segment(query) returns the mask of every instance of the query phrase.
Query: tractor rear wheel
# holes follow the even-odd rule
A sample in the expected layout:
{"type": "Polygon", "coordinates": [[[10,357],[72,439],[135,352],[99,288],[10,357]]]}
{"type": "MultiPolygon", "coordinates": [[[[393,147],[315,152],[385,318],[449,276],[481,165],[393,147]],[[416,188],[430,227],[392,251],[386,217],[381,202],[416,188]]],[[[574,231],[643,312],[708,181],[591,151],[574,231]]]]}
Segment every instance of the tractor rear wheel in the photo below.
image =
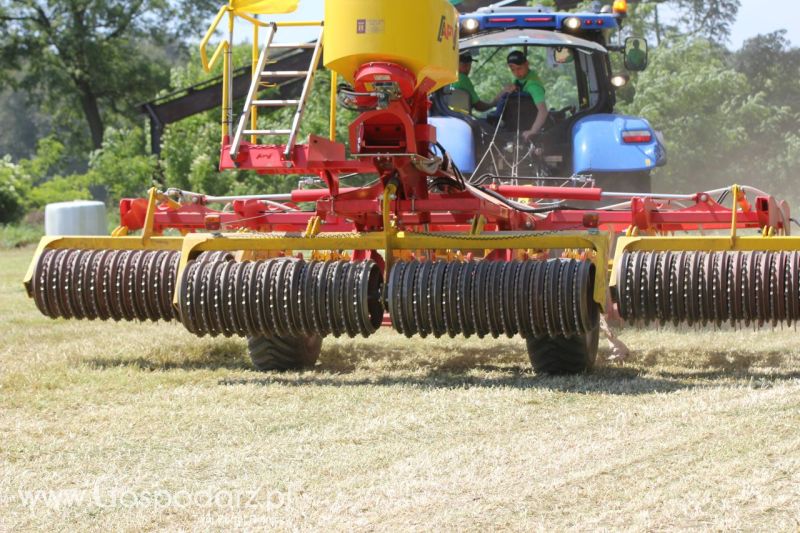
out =
{"type": "Polygon", "coordinates": [[[562,336],[527,339],[527,350],[533,368],[537,374],[564,375],[578,374],[591,371],[594,366],[597,356],[599,340],[599,323],[594,329],[581,336],[575,336],[568,338],[562,336]]]}
{"type": "Polygon", "coordinates": [[[279,371],[296,370],[313,367],[317,361],[321,351],[322,337],[314,335],[306,337],[248,337],[248,350],[254,366],[260,371],[279,371]]]}

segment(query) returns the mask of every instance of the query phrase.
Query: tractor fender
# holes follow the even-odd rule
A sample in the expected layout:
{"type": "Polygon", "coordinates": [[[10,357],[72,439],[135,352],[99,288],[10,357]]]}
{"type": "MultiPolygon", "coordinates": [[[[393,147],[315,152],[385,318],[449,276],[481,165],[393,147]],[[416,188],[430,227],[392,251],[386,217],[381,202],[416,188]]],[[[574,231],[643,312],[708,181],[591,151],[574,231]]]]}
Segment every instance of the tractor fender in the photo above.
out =
{"type": "Polygon", "coordinates": [[[428,119],[430,124],[436,128],[436,137],[439,143],[444,147],[451,159],[462,172],[466,173],[470,173],[474,171],[476,166],[474,137],[472,128],[466,121],[459,118],[451,117],[435,116],[428,119]]]}
{"type": "Polygon", "coordinates": [[[661,137],[650,125],[647,120],[637,117],[613,114],[597,114],[582,118],[575,123],[572,130],[573,146],[573,173],[578,174],[586,174],[600,172],[635,172],[648,171],[658,166],[666,165],[666,150],[661,141],[661,137]],[[650,141],[629,144],[623,141],[624,131],[650,131],[650,141]]]}

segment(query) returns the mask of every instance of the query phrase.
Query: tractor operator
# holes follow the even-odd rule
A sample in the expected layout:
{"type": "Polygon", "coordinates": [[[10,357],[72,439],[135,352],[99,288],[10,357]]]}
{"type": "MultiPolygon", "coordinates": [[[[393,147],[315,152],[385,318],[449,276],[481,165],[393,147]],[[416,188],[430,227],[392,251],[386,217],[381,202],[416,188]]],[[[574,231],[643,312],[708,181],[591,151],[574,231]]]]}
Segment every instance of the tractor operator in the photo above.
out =
{"type": "Polygon", "coordinates": [[[647,62],[647,55],[641,48],[641,41],[638,39],[632,39],[632,47],[628,52],[626,58],[626,66],[633,70],[643,70],[647,62]]]}
{"type": "Polygon", "coordinates": [[[497,96],[492,102],[485,102],[480,99],[469,76],[474,59],[469,52],[462,52],[459,57],[459,70],[458,81],[452,84],[452,88],[461,90],[469,94],[470,102],[471,107],[479,111],[487,111],[495,107],[500,98],[502,93],[497,96]]]}
{"type": "MultiPolygon", "coordinates": [[[[523,132],[523,136],[528,142],[534,136],[540,133],[547,120],[549,113],[545,100],[546,90],[539,76],[531,69],[527,58],[523,52],[516,50],[509,53],[507,57],[507,64],[512,74],[516,79],[513,84],[506,87],[504,95],[507,99],[509,94],[520,92],[530,96],[537,110],[536,117],[531,127],[523,132]]],[[[498,105],[498,110],[502,113],[503,105],[498,105]]]]}

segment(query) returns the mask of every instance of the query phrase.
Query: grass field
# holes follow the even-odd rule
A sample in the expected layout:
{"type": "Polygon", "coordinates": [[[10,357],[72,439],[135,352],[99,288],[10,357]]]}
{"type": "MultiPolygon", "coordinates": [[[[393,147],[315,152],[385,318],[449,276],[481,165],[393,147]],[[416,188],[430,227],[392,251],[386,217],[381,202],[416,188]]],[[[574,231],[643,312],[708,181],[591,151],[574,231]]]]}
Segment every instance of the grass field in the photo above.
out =
{"type": "Polygon", "coordinates": [[[636,355],[623,365],[602,364],[595,375],[565,378],[535,376],[520,340],[407,340],[386,331],[368,340],[326,340],[320,364],[311,372],[266,375],[251,371],[242,340],[196,339],[176,325],[52,321],[39,315],[20,286],[32,249],[0,252],[0,530],[96,530],[409,529],[482,530],[491,527],[520,530],[594,530],[727,529],[797,531],[800,526],[800,340],[793,327],[767,331],[625,331],[620,334],[636,355]]]}

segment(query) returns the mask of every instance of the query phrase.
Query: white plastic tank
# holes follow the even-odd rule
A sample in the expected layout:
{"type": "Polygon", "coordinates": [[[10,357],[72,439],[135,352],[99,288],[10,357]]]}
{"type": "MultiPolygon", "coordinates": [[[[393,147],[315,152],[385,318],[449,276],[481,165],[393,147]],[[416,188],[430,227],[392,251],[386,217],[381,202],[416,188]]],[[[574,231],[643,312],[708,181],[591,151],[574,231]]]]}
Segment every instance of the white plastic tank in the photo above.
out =
{"type": "Polygon", "coordinates": [[[78,235],[104,235],[108,234],[106,207],[103,202],[95,201],[77,200],[73,201],[48,204],[45,209],[45,233],[49,236],[78,235]]]}

